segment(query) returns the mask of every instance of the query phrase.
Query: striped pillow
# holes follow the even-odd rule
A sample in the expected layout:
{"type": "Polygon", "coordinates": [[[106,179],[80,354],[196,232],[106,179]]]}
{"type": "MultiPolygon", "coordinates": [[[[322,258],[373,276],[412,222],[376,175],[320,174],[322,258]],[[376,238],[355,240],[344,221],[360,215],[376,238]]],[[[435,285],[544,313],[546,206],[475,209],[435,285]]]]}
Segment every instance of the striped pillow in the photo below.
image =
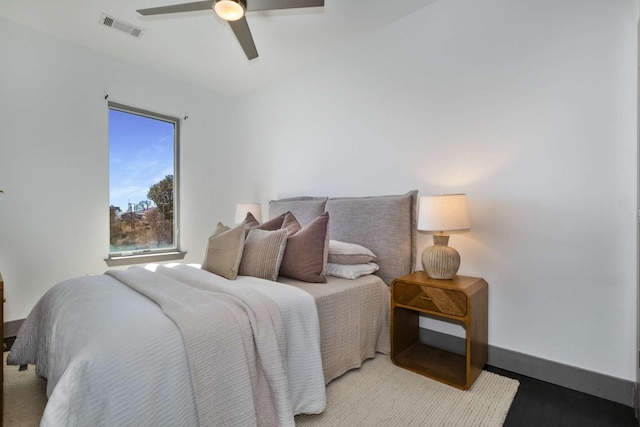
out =
{"type": "Polygon", "coordinates": [[[251,229],[245,241],[244,248],[238,274],[247,276],[251,276],[265,279],[275,281],[277,280],[287,241],[287,230],[284,229],[272,231],[257,229],[251,229]]]}

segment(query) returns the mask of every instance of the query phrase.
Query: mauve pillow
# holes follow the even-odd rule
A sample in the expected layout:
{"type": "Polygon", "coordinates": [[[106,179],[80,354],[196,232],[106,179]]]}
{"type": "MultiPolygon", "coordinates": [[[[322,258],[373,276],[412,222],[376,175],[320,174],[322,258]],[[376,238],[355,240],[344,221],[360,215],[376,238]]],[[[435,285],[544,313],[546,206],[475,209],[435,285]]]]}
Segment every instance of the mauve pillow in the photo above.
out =
{"type": "Polygon", "coordinates": [[[306,226],[288,237],[284,255],[280,269],[280,275],[308,282],[318,283],[322,283],[326,282],[326,268],[328,252],[328,234],[329,214],[324,212],[313,220],[306,226]]]}
{"type": "Polygon", "coordinates": [[[289,237],[293,235],[302,229],[302,227],[296,218],[291,212],[287,212],[285,215],[280,228],[287,230],[287,236],[289,237]]]}
{"type": "Polygon", "coordinates": [[[266,231],[278,230],[280,229],[285,218],[285,213],[264,223],[260,224],[258,220],[248,211],[244,221],[245,227],[245,237],[247,236],[250,230],[254,229],[268,230],[266,231]]]}
{"type": "Polygon", "coordinates": [[[250,211],[246,215],[244,222],[246,232],[248,233],[249,230],[261,224],[259,222],[250,211]]]}
{"type": "Polygon", "coordinates": [[[232,229],[218,222],[217,229],[209,239],[203,262],[201,268],[208,271],[226,278],[232,280],[236,278],[243,253],[245,236],[244,229],[244,223],[232,229]]]}
{"type": "Polygon", "coordinates": [[[287,213],[284,213],[280,215],[261,224],[257,225],[257,227],[254,227],[263,230],[271,231],[274,230],[278,230],[281,228],[284,221],[287,213]]]}

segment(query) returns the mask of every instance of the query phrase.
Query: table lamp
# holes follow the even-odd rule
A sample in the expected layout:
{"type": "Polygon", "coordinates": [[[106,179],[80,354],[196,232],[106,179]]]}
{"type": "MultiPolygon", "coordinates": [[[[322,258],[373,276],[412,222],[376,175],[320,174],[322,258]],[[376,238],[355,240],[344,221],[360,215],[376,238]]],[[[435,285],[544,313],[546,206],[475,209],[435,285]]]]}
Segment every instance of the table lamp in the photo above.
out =
{"type": "Polygon", "coordinates": [[[470,227],[468,208],[465,194],[448,194],[450,195],[426,196],[420,198],[418,225],[418,230],[432,233],[434,245],[425,248],[422,254],[422,262],[424,270],[428,276],[434,279],[450,279],[454,277],[460,265],[460,254],[453,248],[448,246],[449,235],[444,233],[469,231],[470,227]]]}
{"type": "Polygon", "coordinates": [[[235,221],[236,224],[239,224],[245,220],[247,213],[251,213],[260,224],[262,221],[261,204],[257,203],[244,203],[242,204],[237,204],[236,208],[235,221]]]}

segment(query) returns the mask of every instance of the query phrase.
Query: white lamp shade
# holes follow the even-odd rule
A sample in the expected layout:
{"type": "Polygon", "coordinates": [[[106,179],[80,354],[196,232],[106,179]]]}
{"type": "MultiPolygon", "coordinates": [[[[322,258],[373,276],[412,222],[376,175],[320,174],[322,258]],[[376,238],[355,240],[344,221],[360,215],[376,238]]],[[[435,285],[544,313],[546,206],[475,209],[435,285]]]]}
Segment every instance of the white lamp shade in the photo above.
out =
{"type": "Polygon", "coordinates": [[[465,194],[448,194],[450,195],[426,196],[420,198],[418,225],[418,230],[436,233],[439,232],[458,232],[470,230],[470,222],[466,196],[465,194]]]}
{"type": "Polygon", "coordinates": [[[236,209],[235,219],[235,223],[238,224],[244,221],[246,217],[247,213],[251,213],[255,218],[258,222],[262,222],[261,204],[255,203],[246,203],[244,204],[237,204],[236,209]]]}

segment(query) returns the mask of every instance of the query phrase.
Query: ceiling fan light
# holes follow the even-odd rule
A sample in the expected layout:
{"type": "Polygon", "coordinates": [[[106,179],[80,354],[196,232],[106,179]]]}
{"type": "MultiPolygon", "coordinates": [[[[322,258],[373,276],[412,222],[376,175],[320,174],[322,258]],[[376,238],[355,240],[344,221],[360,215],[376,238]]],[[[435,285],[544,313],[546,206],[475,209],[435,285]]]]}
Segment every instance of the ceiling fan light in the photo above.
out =
{"type": "Polygon", "coordinates": [[[236,21],[240,19],[244,16],[245,10],[244,4],[239,0],[218,0],[215,2],[214,9],[215,13],[221,18],[227,21],[236,21]]]}

